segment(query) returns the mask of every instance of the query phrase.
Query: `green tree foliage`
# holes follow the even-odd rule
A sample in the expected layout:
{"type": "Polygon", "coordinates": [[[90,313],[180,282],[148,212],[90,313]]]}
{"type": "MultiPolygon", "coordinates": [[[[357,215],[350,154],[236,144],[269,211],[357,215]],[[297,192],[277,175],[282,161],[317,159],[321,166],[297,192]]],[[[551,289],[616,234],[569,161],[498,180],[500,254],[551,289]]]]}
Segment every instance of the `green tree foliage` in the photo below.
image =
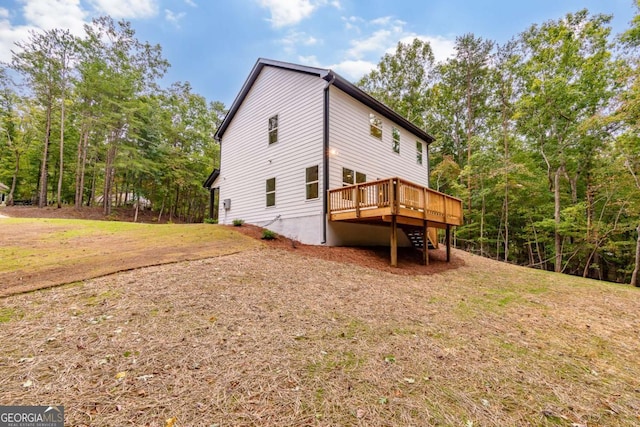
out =
{"type": "Polygon", "coordinates": [[[638,52],[640,20],[636,17],[628,31],[618,38],[619,45],[615,46],[610,31],[610,17],[582,10],[557,20],[534,25],[504,45],[499,46],[470,34],[457,38],[455,55],[440,64],[413,62],[409,68],[423,67],[428,81],[412,81],[415,71],[403,77],[401,68],[392,64],[404,58],[411,45],[399,45],[396,54],[385,55],[376,69],[358,83],[366,90],[402,111],[413,111],[404,95],[413,87],[420,87],[415,103],[424,114],[416,122],[437,138],[431,147],[431,183],[434,188],[460,197],[466,201],[465,224],[456,230],[456,245],[472,252],[514,263],[606,280],[637,283],[640,260],[640,157],[638,52]]]}
{"type": "Polygon", "coordinates": [[[386,54],[379,63],[377,69],[373,70],[359,81],[358,85],[391,108],[419,126],[423,126],[425,114],[427,109],[424,94],[428,88],[432,77],[432,71],[434,64],[434,57],[430,43],[415,38],[411,44],[398,43],[395,54],[386,54]]]}
{"type": "Polygon", "coordinates": [[[29,39],[19,44],[10,65],[22,79],[24,94],[18,94],[4,71],[0,75],[0,145],[3,149],[0,159],[0,179],[13,181],[10,200],[14,193],[22,200],[36,200],[39,206],[47,205],[48,195],[56,194],[57,205],[74,204],[79,210],[84,205],[100,203],[108,216],[113,206],[131,205],[156,210],[160,217],[165,211],[172,219],[202,221],[208,194],[201,186],[218,158],[219,147],[212,137],[225,112],[222,103],[208,101],[191,91],[189,83],[176,83],[168,89],[159,88],[158,82],[169,66],[159,46],[139,41],[129,21],[116,22],[109,17],[101,17],[86,25],[84,37],[74,38],[67,31],[57,30],[31,34],[29,39]]]}
{"type": "MultiPolygon", "coordinates": [[[[626,90],[621,94],[619,107],[613,119],[622,123],[623,134],[617,140],[617,148],[621,163],[628,174],[622,175],[630,178],[636,191],[632,191],[633,208],[636,212],[640,212],[640,0],[635,0],[638,12],[634,18],[629,29],[621,35],[620,39],[630,50],[626,72],[626,90]]],[[[636,217],[635,230],[637,236],[633,266],[630,283],[635,286],[640,286],[640,219],[636,217]]]]}

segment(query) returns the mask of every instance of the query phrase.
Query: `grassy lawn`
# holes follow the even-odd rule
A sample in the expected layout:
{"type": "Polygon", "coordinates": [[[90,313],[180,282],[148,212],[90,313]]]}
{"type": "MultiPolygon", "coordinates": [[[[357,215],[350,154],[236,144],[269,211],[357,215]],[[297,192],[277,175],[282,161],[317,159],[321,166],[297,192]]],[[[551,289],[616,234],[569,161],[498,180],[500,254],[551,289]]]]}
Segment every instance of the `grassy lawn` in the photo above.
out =
{"type": "Polygon", "coordinates": [[[236,252],[256,246],[256,242],[227,228],[205,224],[142,224],[126,222],[65,219],[0,218],[3,244],[0,248],[0,296],[25,291],[92,278],[118,271],[153,265],[213,257],[236,252]]]}
{"type": "MultiPolygon", "coordinates": [[[[430,275],[404,276],[355,265],[315,258],[308,252],[284,251],[248,244],[233,232],[224,246],[246,248],[232,255],[133,270],[81,282],[0,299],[0,328],[4,345],[0,358],[0,401],[9,404],[64,404],[67,426],[408,426],[636,426],[640,424],[640,289],[512,266],[454,251],[460,267],[430,275]]],[[[176,241],[200,240],[191,234],[229,232],[212,226],[196,226],[162,240],[172,248],[176,241]]],[[[118,224],[122,233],[109,229],[94,233],[101,238],[115,232],[124,241],[130,238],[129,225],[118,224]]],[[[84,231],[63,224],[56,233],[69,233],[69,239],[86,238],[84,231]]],[[[55,244],[57,239],[42,238],[42,244],[55,244]]],[[[153,245],[155,251],[163,251],[158,240],[153,245]]]]}

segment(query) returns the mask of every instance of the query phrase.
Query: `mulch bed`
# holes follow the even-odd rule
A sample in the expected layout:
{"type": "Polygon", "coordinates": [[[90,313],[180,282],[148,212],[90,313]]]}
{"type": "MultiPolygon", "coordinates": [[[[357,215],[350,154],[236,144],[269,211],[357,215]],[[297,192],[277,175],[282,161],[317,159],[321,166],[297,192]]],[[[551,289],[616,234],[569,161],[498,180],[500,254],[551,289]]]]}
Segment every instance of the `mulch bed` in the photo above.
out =
{"type": "MultiPolygon", "coordinates": [[[[398,267],[390,267],[390,258],[389,247],[339,247],[307,245],[279,235],[275,240],[263,240],[268,247],[290,251],[305,256],[318,258],[326,260],[352,264],[401,275],[426,275],[438,273],[458,268],[465,265],[464,260],[452,253],[450,262],[446,263],[446,249],[442,246],[438,249],[429,251],[430,262],[428,266],[422,265],[422,253],[417,249],[410,247],[398,248],[398,267]]],[[[262,228],[247,223],[239,227],[230,226],[236,231],[257,239],[262,239],[262,228]]]]}

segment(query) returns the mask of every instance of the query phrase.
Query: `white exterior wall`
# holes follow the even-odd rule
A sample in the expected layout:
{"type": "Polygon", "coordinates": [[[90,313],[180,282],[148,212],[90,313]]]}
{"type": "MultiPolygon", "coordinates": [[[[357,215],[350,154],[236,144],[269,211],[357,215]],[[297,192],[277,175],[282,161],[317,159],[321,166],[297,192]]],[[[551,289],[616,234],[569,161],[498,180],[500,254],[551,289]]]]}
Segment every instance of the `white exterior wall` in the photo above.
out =
{"type": "MultiPolygon", "coordinates": [[[[329,189],[338,188],[343,185],[342,171],[343,167],[366,174],[366,181],[373,181],[397,176],[423,186],[428,186],[429,182],[428,150],[426,142],[410,132],[335,87],[331,87],[329,109],[330,120],[329,131],[330,158],[329,163],[329,189]],[[382,140],[370,135],[369,113],[374,114],[382,120],[382,140]],[[400,153],[394,153],[393,147],[392,126],[400,129],[400,153]],[[421,165],[416,161],[416,141],[423,142],[423,161],[421,165]]],[[[390,240],[390,228],[386,226],[376,226],[350,223],[328,222],[327,245],[388,245],[390,240]]],[[[401,232],[399,245],[407,246],[411,244],[401,232]]]]}
{"type": "Polygon", "coordinates": [[[342,186],[342,167],[366,174],[367,182],[397,176],[423,186],[429,186],[429,174],[426,142],[422,140],[409,131],[394,123],[335,87],[330,88],[330,123],[329,127],[330,139],[330,150],[336,153],[330,157],[330,173],[329,188],[338,188],[342,186]],[[369,116],[371,112],[382,120],[382,140],[370,135],[369,116]],[[393,148],[392,126],[400,129],[400,153],[394,153],[393,148]],[[416,158],[416,141],[421,141],[423,145],[423,165],[418,164],[416,158]]]}
{"type": "Polygon", "coordinates": [[[248,223],[264,226],[276,232],[309,244],[320,244],[322,240],[322,198],[306,201],[305,169],[316,164],[319,168],[319,194],[322,195],[324,89],[325,81],[315,76],[265,65],[229,125],[221,141],[221,157],[219,222],[228,225],[235,219],[241,219],[248,223]],[[276,177],[276,206],[266,207],[266,179],[276,177]],[[278,114],[278,141],[273,144],[268,144],[268,118],[278,114]],[[222,202],[226,199],[231,199],[231,209],[225,210],[222,202]]]}

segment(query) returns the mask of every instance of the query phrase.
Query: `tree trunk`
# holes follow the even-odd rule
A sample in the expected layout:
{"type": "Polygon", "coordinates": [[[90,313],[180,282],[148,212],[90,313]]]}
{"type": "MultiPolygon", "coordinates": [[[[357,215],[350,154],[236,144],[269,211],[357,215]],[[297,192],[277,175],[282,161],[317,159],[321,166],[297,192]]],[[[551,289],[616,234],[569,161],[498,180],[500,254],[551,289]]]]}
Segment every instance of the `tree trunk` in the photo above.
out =
{"type": "Polygon", "coordinates": [[[111,215],[111,206],[112,208],[111,198],[115,172],[115,166],[114,166],[116,154],[116,146],[114,141],[111,141],[107,153],[105,164],[105,176],[104,180],[103,203],[103,212],[105,216],[111,215]]]}
{"type": "Polygon", "coordinates": [[[82,207],[84,194],[84,184],[86,165],[89,131],[88,126],[83,126],[83,127],[78,144],[77,160],[76,175],[75,206],[78,209],[82,207]]]}
{"type": "Polygon", "coordinates": [[[637,278],[640,274],[640,223],[636,230],[638,235],[637,240],[635,258],[635,264],[631,279],[631,285],[633,286],[640,287],[640,280],[637,278]]]}
{"type": "Polygon", "coordinates": [[[503,92],[502,101],[502,131],[504,147],[504,179],[505,183],[504,206],[504,261],[508,263],[509,253],[509,159],[509,149],[508,126],[507,103],[503,92]]]}
{"type": "Polygon", "coordinates": [[[16,162],[12,179],[11,187],[6,202],[7,206],[12,206],[13,204],[15,190],[17,183],[17,179],[19,171],[20,159],[20,153],[17,151],[15,152],[16,162]]]}
{"type": "Polygon", "coordinates": [[[484,257],[484,233],[485,211],[486,209],[485,204],[485,196],[483,193],[482,198],[481,214],[480,233],[480,255],[484,257]]]}
{"type": "Polygon", "coordinates": [[[559,230],[560,226],[560,214],[561,210],[560,195],[560,175],[563,168],[559,167],[556,171],[554,178],[554,213],[555,229],[554,233],[555,237],[555,255],[554,272],[562,272],[562,237],[559,230]]]}
{"type": "Polygon", "coordinates": [[[61,104],[60,132],[60,148],[59,169],[59,173],[57,189],[57,208],[61,208],[61,196],[63,177],[64,150],[64,125],[65,113],[64,96],[64,92],[63,92],[61,104]]]}
{"type": "Polygon", "coordinates": [[[93,170],[91,186],[90,196],[87,201],[87,207],[91,207],[92,206],[94,201],[95,201],[97,174],[97,168],[95,164],[93,166],[93,170]]]}
{"type": "Polygon", "coordinates": [[[598,236],[595,236],[593,228],[593,202],[594,190],[591,179],[591,175],[587,174],[586,207],[586,215],[587,219],[586,232],[586,243],[595,245],[589,256],[584,267],[583,273],[583,277],[588,277],[591,263],[591,261],[594,257],[595,253],[598,249],[598,236]]]}
{"type": "Polygon", "coordinates": [[[51,103],[48,104],[46,111],[46,120],[45,137],[42,160],[41,167],[39,184],[38,207],[43,209],[47,204],[47,189],[48,167],[48,150],[50,142],[51,124],[51,116],[52,112],[51,103]]]}

